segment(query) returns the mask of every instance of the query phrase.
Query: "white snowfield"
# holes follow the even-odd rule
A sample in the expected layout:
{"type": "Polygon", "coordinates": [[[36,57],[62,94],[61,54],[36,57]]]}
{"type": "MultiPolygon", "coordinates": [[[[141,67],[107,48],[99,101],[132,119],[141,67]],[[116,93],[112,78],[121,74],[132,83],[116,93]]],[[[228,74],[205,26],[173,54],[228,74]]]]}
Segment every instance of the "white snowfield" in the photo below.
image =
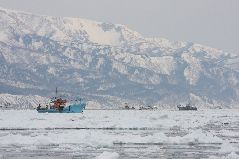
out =
{"type": "Polygon", "coordinates": [[[159,111],[121,110],[86,110],[81,114],[40,114],[33,110],[10,110],[0,111],[0,153],[3,158],[73,158],[112,158],[170,158],[235,158],[239,158],[239,109],[225,109],[223,110],[176,111],[165,110],[159,111]]]}

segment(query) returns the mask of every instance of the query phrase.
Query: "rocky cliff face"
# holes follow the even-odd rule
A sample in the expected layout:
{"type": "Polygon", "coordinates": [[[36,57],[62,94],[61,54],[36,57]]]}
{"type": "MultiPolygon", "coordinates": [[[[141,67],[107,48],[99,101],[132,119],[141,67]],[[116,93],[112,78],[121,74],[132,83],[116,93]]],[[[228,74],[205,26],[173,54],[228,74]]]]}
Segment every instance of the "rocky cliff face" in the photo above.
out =
{"type": "Polygon", "coordinates": [[[173,107],[180,102],[187,102],[190,100],[199,107],[209,107],[211,108],[219,106],[232,107],[239,104],[239,57],[219,50],[197,44],[184,42],[171,42],[165,39],[155,38],[145,38],[138,33],[129,29],[125,26],[98,22],[77,18],[66,18],[34,15],[29,13],[0,9],[0,93],[6,93],[22,95],[27,95],[31,94],[45,96],[51,96],[56,86],[65,94],[71,96],[81,96],[104,107],[117,107],[122,106],[126,102],[137,105],[144,104],[155,105],[159,105],[163,107],[173,107]]]}

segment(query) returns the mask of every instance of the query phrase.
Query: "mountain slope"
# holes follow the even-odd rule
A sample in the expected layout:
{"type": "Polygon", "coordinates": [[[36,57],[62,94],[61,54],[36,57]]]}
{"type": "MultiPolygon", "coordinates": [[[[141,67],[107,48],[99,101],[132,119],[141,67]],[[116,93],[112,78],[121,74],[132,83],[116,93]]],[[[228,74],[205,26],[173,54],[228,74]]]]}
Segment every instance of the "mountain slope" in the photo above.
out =
{"type": "Polygon", "coordinates": [[[13,11],[5,9],[0,9],[0,93],[7,93],[25,95],[31,94],[45,96],[51,95],[57,85],[64,94],[75,96],[81,95],[88,100],[99,103],[105,107],[117,107],[122,106],[124,102],[134,103],[136,105],[144,104],[157,105],[164,107],[173,107],[180,102],[187,102],[190,100],[199,107],[214,107],[221,106],[230,107],[238,105],[239,89],[239,76],[238,67],[239,57],[219,50],[197,44],[184,42],[171,42],[165,39],[155,38],[145,38],[138,33],[129,29],[125,26],[98,22],[77,18],[68,18],[44,16],[35,15],[28,13],[13,11]]]}
{"type": "Polygon", "coordinates": [[[36,106],[40,103],[45,103],[49,100],[48,99],[40,96],[35,95],[33,96],[16,95],[6,94],[0,94],[0,109],[13,109],[11,108],[29,109],[36,108],[36,106]]]}

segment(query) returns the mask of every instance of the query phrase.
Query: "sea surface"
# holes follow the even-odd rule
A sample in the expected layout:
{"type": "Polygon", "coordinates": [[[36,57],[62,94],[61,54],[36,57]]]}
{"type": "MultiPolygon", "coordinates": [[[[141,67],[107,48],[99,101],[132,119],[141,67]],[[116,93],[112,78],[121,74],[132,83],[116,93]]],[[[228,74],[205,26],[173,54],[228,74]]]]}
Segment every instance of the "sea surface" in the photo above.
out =
{"type": "Polygon", "coordinates": [[[82,113],[78,114],[39,114],[33,110],[0,110],[0,159],[26,159],[30,158],[39,159],[55,159],[108,158],[118,158],[123,159],[140,158],[144,159],[165,158],[239,158],[239,110],[233,109],[222,109],[218,110],[181,111],[169,110],[86,110],[82,113]]]}

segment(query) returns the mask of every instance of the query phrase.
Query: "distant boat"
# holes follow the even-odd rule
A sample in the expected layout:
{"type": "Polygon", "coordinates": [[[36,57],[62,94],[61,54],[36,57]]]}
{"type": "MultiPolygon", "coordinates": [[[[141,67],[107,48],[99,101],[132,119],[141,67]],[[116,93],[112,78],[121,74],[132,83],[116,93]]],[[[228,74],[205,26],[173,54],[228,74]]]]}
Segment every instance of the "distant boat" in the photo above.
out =
{"type": "Polygon", "coordinates": [[[136,108],[132,107],[130,108],[128,105],[128,103],[125,103],[125,105],[124,109],[129,110],[134,110],[136,108]]]}
{"type": "Polygon", "coordinates": [[[189,103],[187,104],[185,105],[187,106],[177,105],[177,108],[180,110],[193,110],[197,111],[197,108],[190,105],[192,104],[189,103]]]}
{"type": "MultiPolygon", "coordinates": [[[[81,98],[78,100],[67,101],[66,99],[59,98],[61,97],[54,97],[49,103],[42,107],[41,104],[38,105],[37,110],[40,113],[82,113],[86,106],[86,102],[84,102],[81,98]]],[[[57,87],[56,89],[56,96],[57,96],[57,87]]]]}

